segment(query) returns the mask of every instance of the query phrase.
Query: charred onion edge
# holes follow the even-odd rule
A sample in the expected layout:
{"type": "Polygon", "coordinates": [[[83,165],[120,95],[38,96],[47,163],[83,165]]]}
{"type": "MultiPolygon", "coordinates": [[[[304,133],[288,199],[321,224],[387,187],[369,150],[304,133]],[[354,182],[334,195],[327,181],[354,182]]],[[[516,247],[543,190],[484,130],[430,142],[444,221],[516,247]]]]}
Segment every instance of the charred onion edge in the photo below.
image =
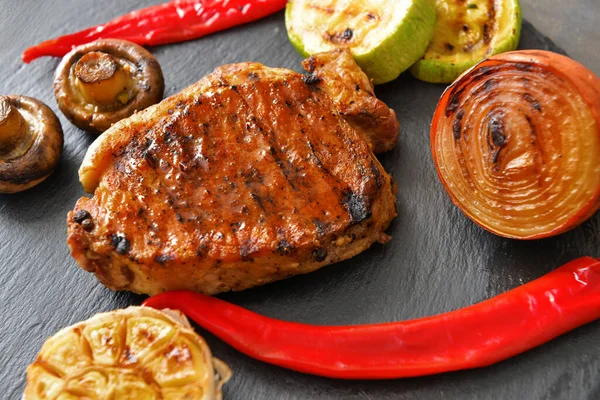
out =
{"type": "Polygon", "coordinates": [[[497,235],[513,239],[530,240],[540,239],[558,235],[576,227],[596,213],[600,208],[600,186],[590,202],[582,207],[579,211],[563,224],[550,231],[528,236],[519,236],[505,233],[483,224],[470,213],[465,210],[452,191],[448,189],[447,184],[441,172],[436,152],[436,137],[438,133],[438,124],[446,110],[445,105],[449,104],[450,96],[455,88],[466,77],[479,68],[490,65],[496,66],[508,63],[521,63],[538,66],[561,79],[571,85],[589,107],[596,123],[597,133],[600,138],[600,79],[582,64],[566,56],[553,52],[541,50],[524,50],[504,53],[489,58],[480,62],[466,71],[444,91],[435,110],[430,129],[430,145],[432,156],[439,178],[451,199],[453,203],[475,223],[486,230],[497,235]]]}
{"type": "Polygon", "coordinates": [[[47,178],[55,169],[62,155],[64,140],[62,128],[59,120],[52,110],[44,103],[34,98],[15,95],[4,96],[17,111],[24,110],[31,114],[36,121],[29,121],[26,115],[22,115],[30,135],[36,135],[30,147],[22,156],[13,159],[5,160],[0,159],[0,193],[14,193],[26,190],[38,184],[47,178]],[[41,130],[35,131],[40,126],[41,130]]]}
{"type": "Polygon", "coordinates": [[[60,109],[73,124],[82,129],[96,134],[100,134],[109,128],[112,124],[130,116],[135,112],[157,103],[162,99],[164,92],[164,81],[162,71],[158,62],[151,53],[137,44],[123,40],[113,39],[102,39],[75,48],[63,58],[56,71],[54,78],[54,93],[60,109]],[[71,85],[69,78],[76,63],[84,54],[95,51],[106,53],[118,58],[126,59],[134,64],[140,74],[139,78],[133,79],[137,90],[135,96],[131,99],[120,109],[101,112],[91,112],[85,109],[85,104],[80,103],[81,97],[76,93],[79,89],[71,85]]]}

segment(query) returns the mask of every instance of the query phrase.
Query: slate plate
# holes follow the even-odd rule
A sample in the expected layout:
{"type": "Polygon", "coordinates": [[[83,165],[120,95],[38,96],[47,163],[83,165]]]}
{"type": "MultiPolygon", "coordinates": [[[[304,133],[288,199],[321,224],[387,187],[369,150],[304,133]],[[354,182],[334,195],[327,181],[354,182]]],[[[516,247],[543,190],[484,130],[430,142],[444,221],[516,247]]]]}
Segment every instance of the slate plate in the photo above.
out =
{"type": "MultiPolygon", "coordinates": [[[[398,183],[398,217],[390,228],[393,240],[385,246],[378,245],[351,260],[303,276],[240,293],[223,295],[227,300],[272,317],[317,324],[358,324],[407,319],[440,313],[475,303],[535,278],[572,259],[583,255],[600,256],[600,214],[567,235],[540,241],[522,242],[499,238],[478,228],[454,207],[440,185],[429,154],[428,124],[443,86],[423,84],[406,76],[376,89],[379,96],[397,111],[403,130],[397,147],[381,158],[386,169],[392,172],[398,183]]],[[[95,313],[140,303],[144,298],[127,293],[113,293],[97,283],[93,276],[79,269],[67,253],[65,215],[83,193],[75,172],[93,138],[71,125],[59,113],[66,135],[65,155],[56,173],[40,186],[20,195],[0,196],[0,398],[19,399],[24,387],[24,371],[48,336],[65,326],[87,318],[95,313]]],[[[210,335],[205,335],[215,354],[232,366],[235,375],[225,389],[225,399],[600,399],[600,324],[596,321],[539,348],[492,367],[425,378],[376,382],[346,382],[307,376],[257,362],[242,355],[210,335]]],[[[26,66],[19,62],[20,51],[41,40],[101,22],[155,1],[85,0],[1,1],[0,5],[1,94],[15,93],[38,97],[58,112],[51,88],[56,59],[43,59],[26,66]]],[[[168,94],[174,94],[222,64],[249,60],[300,70],[301,58],[287,41],[281,12],[265,20],[198,41],[152,49],[163,67],[168,94]]],[[[599,6],[596,0],[574,0],[568,3],[549,0],[522,0],[525,17],[536,25],[525,23],[521,47],[561,50],[542,33],[552,35],[569,54],[600,74],[599,6]]]]}

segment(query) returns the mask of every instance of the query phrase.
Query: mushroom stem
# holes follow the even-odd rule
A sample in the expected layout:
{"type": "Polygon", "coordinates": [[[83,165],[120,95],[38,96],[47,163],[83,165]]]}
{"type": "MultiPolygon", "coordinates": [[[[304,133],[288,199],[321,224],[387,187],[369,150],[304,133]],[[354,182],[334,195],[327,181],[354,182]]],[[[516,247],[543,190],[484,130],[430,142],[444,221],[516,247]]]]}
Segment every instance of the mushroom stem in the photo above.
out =
{"type": "Polygon", "coordinates": [[[12,152],[24,138],[27,133],[25,127],[25,122],[19,111],[11,105],[9,99],[4,96],[0,96],[0,156],[5,155],[12,152]]]}
{"type": "Polygon", "coordinates": [[[84,54],[74,66],[74,74],[77,80],[78,86],[85,100],[96,105],[109,105],[117,103],[124,104],[129,100],[128,92],[131,85],[131,76],[117,62],[111,54],[95,51],[84,54]]]}

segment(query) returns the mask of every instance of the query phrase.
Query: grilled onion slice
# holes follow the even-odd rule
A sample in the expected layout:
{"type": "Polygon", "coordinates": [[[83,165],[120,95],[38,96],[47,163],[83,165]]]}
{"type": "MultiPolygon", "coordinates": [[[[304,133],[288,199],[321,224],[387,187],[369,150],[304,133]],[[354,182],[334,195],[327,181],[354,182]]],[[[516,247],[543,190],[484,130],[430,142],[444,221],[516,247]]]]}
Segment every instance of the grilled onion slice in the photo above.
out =
{"type": "Polygon", "coordinates": [[[183,314],[168,310],[161,311],[144,307],[130,307],[126,309],[96,315],[88,320],[66,328],[60,331],[46,341],[34,363],[27,370],[27,383],[24,400],[33,399],[175,399],[204,400],[221,399],[221,386],[229,379],[231,372],[225,364],[212,357],[210,350],[204,340],[196,334],[183,314]]]}
{"type": "Polygon", "coordinates": [[[567,57],[546,51],[516,51],[495,56],[480,63],[464,74],[444,92],[437,106],[431,127],[431,145],[434,161],[441,181],[455,204],[472,220],[489,231],[508,238],[535,239],[557,235],[575,227],[594,214],[600,207],[600,79],[582,65],[567,57]]]}

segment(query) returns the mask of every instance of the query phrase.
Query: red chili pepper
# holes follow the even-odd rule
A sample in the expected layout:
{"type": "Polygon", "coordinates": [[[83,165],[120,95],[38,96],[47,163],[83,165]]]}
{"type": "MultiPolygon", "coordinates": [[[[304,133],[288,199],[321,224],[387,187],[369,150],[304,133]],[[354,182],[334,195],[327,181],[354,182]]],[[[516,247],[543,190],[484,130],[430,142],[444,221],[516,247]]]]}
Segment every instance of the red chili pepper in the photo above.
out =
{"type": "Polygon", "coordinates": [[[267,318],[219,299],[191,292],[168,292],[146,299],[144,306],[179,309],[201,326],[245,354],[260,360],[297,371],[334,378],[355,379],[382,379],[412,377],[486,366],[508,358],[542,344],[570,330],[600,318],[600,261],[584,256],[534,281],[475,305],[440,315],[408,321],[368,325],[344,326],[316,326],[267,318]]]}
{"type": "Polygon", "coordinates": [[[271,14],[284,8],[287,0],[174,0],[169,2],[135,11],[112,20],[105,24],[96,26],[71,34],[43,42],[26,50],[22,55],[22,59],[26,63],[43,56],[52,56],[61,57],[70,51],[73,47],[103,38],[114,38],[128,40],[141,45],[159,45],[194,39],[235,26],[251,22],[271,14]]]}

